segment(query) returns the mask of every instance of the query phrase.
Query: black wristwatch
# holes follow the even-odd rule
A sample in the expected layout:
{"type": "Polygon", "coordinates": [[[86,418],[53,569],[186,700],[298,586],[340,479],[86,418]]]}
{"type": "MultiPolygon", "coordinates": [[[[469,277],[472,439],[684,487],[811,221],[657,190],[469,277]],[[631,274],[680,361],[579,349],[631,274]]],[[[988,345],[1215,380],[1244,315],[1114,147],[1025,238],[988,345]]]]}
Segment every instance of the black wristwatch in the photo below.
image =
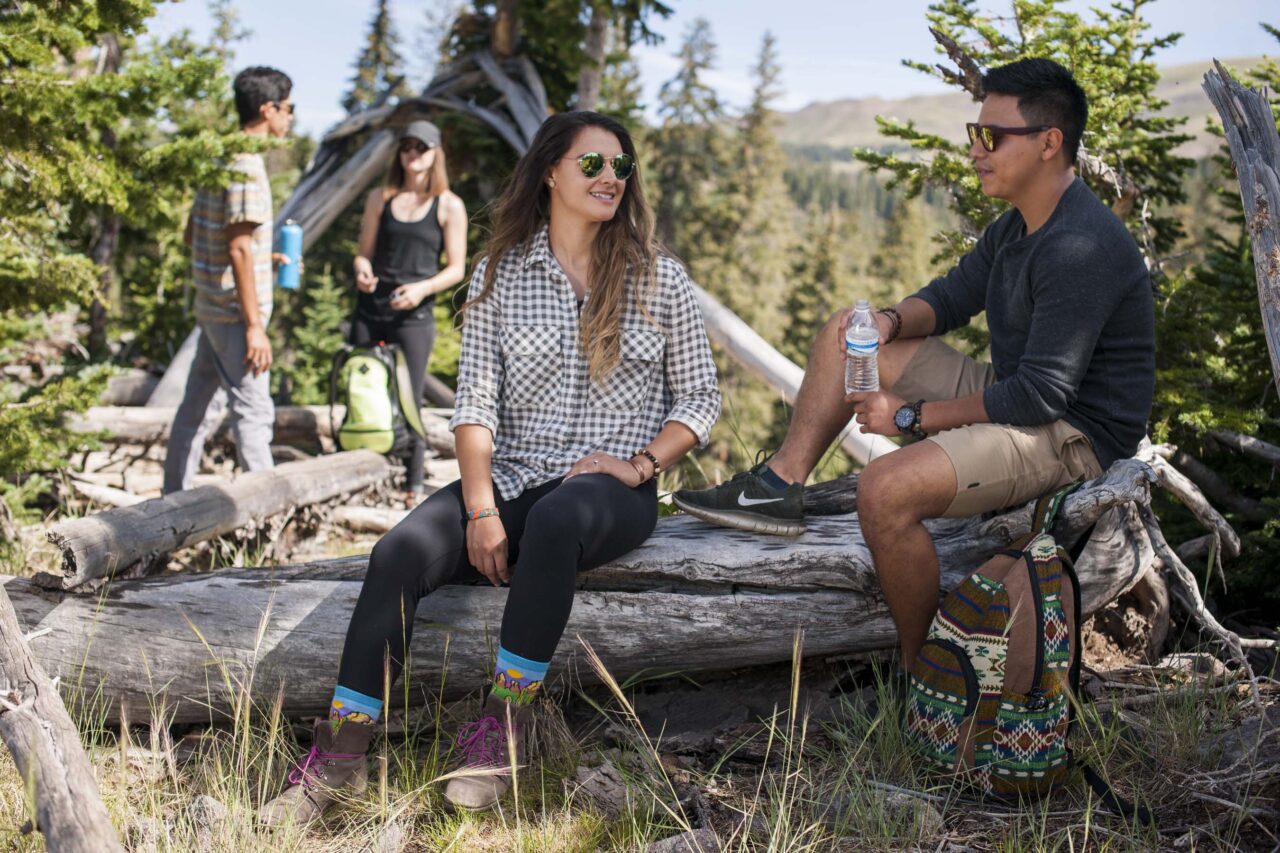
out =
{"type": "Polygon", "coordinates": [[[918,438],[924,438],[926,434],[920,425],[921,421],[921,411],[924,400],[918,400],[913,403],[906,403],[898,409],[894,416],[894,423],[900,433],[913,435],[918,438]]]}

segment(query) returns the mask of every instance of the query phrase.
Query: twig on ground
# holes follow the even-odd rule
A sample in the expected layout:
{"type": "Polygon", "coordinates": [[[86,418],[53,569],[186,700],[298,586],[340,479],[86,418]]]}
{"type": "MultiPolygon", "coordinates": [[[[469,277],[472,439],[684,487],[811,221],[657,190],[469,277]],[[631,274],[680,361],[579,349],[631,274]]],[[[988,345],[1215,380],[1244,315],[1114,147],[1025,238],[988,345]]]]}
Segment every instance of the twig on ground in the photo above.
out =
{"type": "Polygon", "coordinates": [[[1253,702],[1260,716],[1265,714],[1255,674],[1242,647],[1238,636],[1221,625],[1214,615],[1209,611],[1199,590],[1194,575],[1176,555],[1165,539],[1154,513],[1149,504],[1139,506],[1139,511],[1157,556],[1180,583],[1181,589],[1180,597],[1184,597],[1192,615],[1206,631],[1220,640],[1234,656],[1248,677],[1253,702]]]}

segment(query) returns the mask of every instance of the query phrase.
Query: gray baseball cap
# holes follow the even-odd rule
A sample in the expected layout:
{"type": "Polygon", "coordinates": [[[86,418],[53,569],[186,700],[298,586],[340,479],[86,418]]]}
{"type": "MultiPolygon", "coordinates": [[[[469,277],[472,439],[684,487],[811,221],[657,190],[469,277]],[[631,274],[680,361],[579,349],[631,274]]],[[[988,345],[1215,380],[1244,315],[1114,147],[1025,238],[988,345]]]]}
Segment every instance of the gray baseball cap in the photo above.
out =
{"type": "Polygon", "coordinates": [[[441,142],[441,137],[439,129],[429,121],[423,120],[415,120],[400,131],[398,139],[415,138],[434,148],[439,146],[441,142]]]}

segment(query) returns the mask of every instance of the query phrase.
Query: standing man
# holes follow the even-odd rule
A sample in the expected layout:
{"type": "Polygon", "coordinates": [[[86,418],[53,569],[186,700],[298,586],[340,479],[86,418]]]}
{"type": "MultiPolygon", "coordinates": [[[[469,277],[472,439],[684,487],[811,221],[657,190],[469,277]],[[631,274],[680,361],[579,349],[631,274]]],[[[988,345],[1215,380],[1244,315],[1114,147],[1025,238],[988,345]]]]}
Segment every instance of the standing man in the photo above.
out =
{"type": "Polygon", "coordinates": [[[952,270],[900,304],[876,313],[880,331],[879,371],[882,391],[844,396],[842,352],[848,311],[831,318],[815,342],[787,437],[776,456],[717,488],[674,495],[680,509],[715,523],[767,532],[803,532],[802,486],[827,447],[854,414],[864,433],[926,438],[869,462],[860,479],[857,498],[859,519],[899,635],[903,668],[910,668],[936,611],[939,591],[939,561],[924,519],[973,515],[1020,504],[1082,478],[1094,478],[1113,462],[1133,454],[1145,432],[1154,392],[1154,318],[1151,280],[1136,243],[1119,220],[1073,172],[1087,117],[1086,97],[1067,69],[1047,59],[1025,59],[992,70],[984,77],[985,95],[977,123],[967,125],[972,160],[984,193],[1011,204],[952,270]],[[981,363],[962,355],[936,337],[963,326],[985,309],[990,332],[992,363],[981,363]]]}
{"type": "MultiPolygon", "coordinates": [[[[183,236],[192,253],[192,274],[196,286],[195,315],[201,333],[183,398],[171,429],[163,479],[165,494],[189,488],[203,451],[205,414],[219,387],[227,393],[240,467],[247,471],[267,470],[274,466],[270,449],[274,419],[269,373],[273,352],[265,330],[272,306],[272,200],[264,160],[259,153],[238,154],[228,168],[236,175],[226,188],[199,188],[183,236]]],[[[285,137],[293,120],[290,77],[270,67],[250,67],[240,72],[234,80],[234,97],[242,132],[250,136],[285,137]]]]}

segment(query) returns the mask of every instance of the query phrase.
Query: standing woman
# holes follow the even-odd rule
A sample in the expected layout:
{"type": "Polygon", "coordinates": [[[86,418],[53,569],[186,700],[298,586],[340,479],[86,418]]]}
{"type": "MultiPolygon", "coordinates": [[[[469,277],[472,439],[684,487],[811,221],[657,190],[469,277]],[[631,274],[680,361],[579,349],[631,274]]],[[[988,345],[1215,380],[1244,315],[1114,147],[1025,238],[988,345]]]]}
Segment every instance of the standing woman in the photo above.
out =
{"type": "MultiPolygon", "coordinates": [[[[414,394],[414,405],[421,405],[428,361],[435,340],[434,309],[436,294],[462,282],[466,258],[467,214],[462,200],[449,190],[444,153],[436,125],[420,119],[404,128],[384,186],[371,191],[366,198],[357,253],[353,264],[359,293],[349,341],[356,346],[369,346],[381,341],[398,344],[404,353],[414,394]],[[442,250],[447,264],[440,268],[442,250]]],[[[407,501],[415,506],[423,494],[425,441],[414,433],[407,473],[407,501]]]]}
{"type": "Polygon", "coordinates": [[[628,130],[611,118],[584,110],[547,118],[496,204],[492,238],[473,274],[463,329],[454,429],[461,479],[429,497],[376,545],[348,631],[330,718],[317,724],[315,748],[290,776],[291,787],[263,810],[264,822],[311,821],[338,798],[364,788],[367,748],[390,687],[384,681],[384,658],[393,684],[403,667],[417,603],[440,585],[472,579],[511,584],[502,618],[496,666],[479,718],[459,732],[461,762],[470,772],[449,782],[444,797],[456,807],[491,808],[509,787],[508,748],[524,762],[522,732],[569,617],[578,574],[618,558],[642,544],[657,524],[656,475],[706,439],[721,409],[717,377],[692,286],[682,264],[659,250],[628,130]]]}

